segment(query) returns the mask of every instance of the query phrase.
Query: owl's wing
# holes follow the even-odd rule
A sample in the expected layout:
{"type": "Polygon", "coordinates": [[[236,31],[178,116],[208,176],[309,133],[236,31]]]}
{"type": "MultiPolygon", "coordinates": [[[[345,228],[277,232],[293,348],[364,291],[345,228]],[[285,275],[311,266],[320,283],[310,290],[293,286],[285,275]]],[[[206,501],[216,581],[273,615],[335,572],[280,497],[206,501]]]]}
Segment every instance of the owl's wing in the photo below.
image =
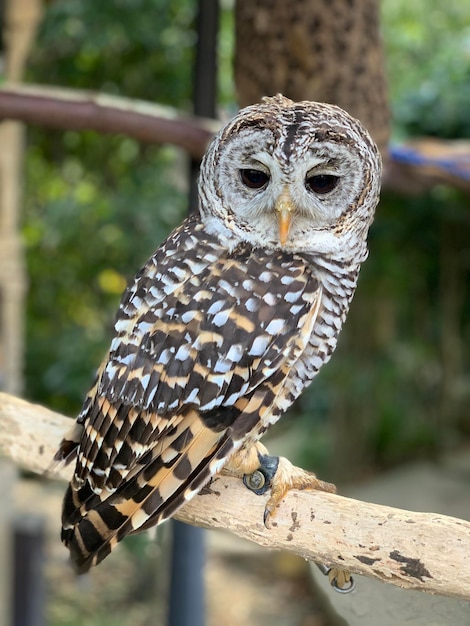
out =
{"type": "MultiPolygon", "coordinates": [[[[125,296],[115,325],[118,332],[106,361],[78,419],[79,438],[76,470],[64,503],[63,536],[79,569],[85,569],[103,559],[124,535],[168,518],[221,468],[247,434],[268,421],[276,409],[284,381],[307,343],[321,302],[321,291],[302,259],[283,253],[269,254],[259,250],[240,248],[229,255],[209,239],[198,240],[198,247],[188,246],[183,231],[154,255],[125,296]]],[[[66,439],[57,457],[70,457],[75,444],[66,439]]]]}

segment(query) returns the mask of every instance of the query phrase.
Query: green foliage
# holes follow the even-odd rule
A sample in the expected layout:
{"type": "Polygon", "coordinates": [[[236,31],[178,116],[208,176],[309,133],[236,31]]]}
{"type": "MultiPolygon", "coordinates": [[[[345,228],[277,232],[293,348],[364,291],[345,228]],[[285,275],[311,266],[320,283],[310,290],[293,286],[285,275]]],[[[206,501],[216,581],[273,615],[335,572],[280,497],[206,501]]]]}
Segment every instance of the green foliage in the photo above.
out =
{"type": "MultiPolygon", "coordinates": [[[[29,395],[65,412],[76,411],[92,378],[93,372],[103,357],[111,336],[111,325],[120,296],[128,280],[170,229],[183,218],[186,208],[186,199],[168,179],[168,168],[181,168],[172,150],[144,149],[130,139],[108,138],[110,157],[97,172],[88,170],[86,157],[64,153],[62,163],[47,161],[39,146],[30,149],[27,164],[28,187],[24,233],[30,281],[27,322],[27,391],[29,395]],[[126,175],[114,174],[116,169],[127,169],[126,175]],[[103,174],[109,177],[107,182],[101,178],[103,174]]],[[[76,138],[92,147],[102,139],[85,134],[76,138]]]]}
{"type": "MultiPolygon", "coordinates": [[[[27,317],[26,395],[69,414],[77,411],[93,375],[109,344],[112,320],[121,294],[127,282],[169,231],[180,222],[187,209],[186,190],[186,168],[184,156],[169,148],[145,147],[126,137],[32,129],[29,133],[25,199],[24,232],[30,282],[27,317]]],[[[29,68],[29,80],[76,88],[104,91],[186,107],[190,99],[192,58],[195,35],[192,25],[194,5],[187,0],[164,2],[160,0],[121,0],[110,5],[86,0],[53,3],[48,9],[29,68]]]]}
{"type": "Polygon", "coordinates": [[[449,0],[443,3],[438,0],[382,0],[382,20],[390,88],[395,124],[395,132],[398,137],[405,135],[433,135],[449,138],[470,137],[470,121],[468,113],[470,109],[470,4],[459,0],[449,0]]]}
{"type": "Polygon", "coordinates": [[[188,108],[190,103],[192,58],[196,35],[193,26],[195,4],[189,0],[117,0],[111,3],[88,0],[69,0],[54,3],[49,7],[41,28],[36,51],[32,58],[31,73],[35,80],[82,89],[94,89],[111,93],[146,99],[188,108]]]}

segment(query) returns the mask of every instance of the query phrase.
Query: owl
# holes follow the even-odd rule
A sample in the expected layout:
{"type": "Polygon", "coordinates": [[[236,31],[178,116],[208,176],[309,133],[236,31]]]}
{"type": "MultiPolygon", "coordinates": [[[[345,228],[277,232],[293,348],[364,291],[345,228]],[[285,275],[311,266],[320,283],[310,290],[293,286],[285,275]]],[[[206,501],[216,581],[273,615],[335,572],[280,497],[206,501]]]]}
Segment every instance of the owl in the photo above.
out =
{"type": "Polygon", "coordinates": [[[360,123],[336,106],[308,101],[297,103],[279,95],[243,109],[215,136],[202,161],[199,182],[199,214],[189,216],[153,254],[125,291],[116,318],[114,339],[72,430],[63,440],[55,457],[56,463],[77,463],[63,503],[62,538],[78,571],[82,572],[104,559],[124,536],[159,524],[177,511],[221,471],[240,477],[256,493],[270,492],[265,513],[266,525],[289,488],[315,488],[333,491],[335,487],[290,464],[285,458],[269,456],[259,439],[303,391],[332,354],[354,293],[360,266],[367,256],[366,238],[378,199],[381,174],[380,156],[374,143],[360,123]]]}

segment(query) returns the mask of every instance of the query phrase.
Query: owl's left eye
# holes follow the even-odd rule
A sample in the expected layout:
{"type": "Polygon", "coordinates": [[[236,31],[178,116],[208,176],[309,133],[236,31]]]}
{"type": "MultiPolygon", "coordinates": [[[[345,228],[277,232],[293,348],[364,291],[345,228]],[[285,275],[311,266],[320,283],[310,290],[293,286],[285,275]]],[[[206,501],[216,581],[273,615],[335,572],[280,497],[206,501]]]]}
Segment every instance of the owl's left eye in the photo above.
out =
{"type": "Polygon", "coordinates": [[[269,180],[269,175],[262,170],[250,169],[240,169],[239,172],[242,183],[247,187],[254,189],[260,189],[266,185],[269,180]]]}
{"type": "Polygon", "coordinates": [[[324,194],[328,193],[334,189],[339,181],[339,177],[332,175],[321,174],[323,175],[317,175],[311,176],[306,178],[305,185],[308,190],[317,194],[324,194]]]}

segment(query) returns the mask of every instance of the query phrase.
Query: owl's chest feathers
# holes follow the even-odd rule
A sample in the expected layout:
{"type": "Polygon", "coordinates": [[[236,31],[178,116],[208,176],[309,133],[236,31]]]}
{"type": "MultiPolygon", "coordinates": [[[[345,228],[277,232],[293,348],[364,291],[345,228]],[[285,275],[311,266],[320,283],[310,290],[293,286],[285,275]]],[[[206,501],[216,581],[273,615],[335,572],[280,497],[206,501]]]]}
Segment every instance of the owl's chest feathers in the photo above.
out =
{"type": "Polygon", "coordinates": [[[259,439],[266,430],[278,420],[294,401],[311,382],[323,364],[327,362],[335,349],[341,328],[346,318],[355,289],[359,270],[359,264],[346,264],[329,260],[310,257],[308,265],[312,273],[320,283],[322,294],[318,315],[306,346],[299,358],[293,364],[277,395],[269,412],[251,434],[245,445],[249,446],[251,441],[259,439]]]}
{"type": "MultiPolygon", "coordinates": [[[[357,281],[359,270],[359,264],[346,264],[323,259],[317,259],[313,262],[314,272],[322,286],[322,299],[320,309],[308,343],[301,356],[293,366],[284,386],[284,403],[288,406],[294,402],[311,382],[323,365],[328,362],[337,344],[339,334],[348,312],[350,303],[353,297],[357,281]]],[[[272,416],[270,423],[274,423],[279,417],[283,410],[272,416]]]]}
{"type": "MultiPolygon", "coordinates": [[[[355,290],[360,266],[356,263],[346,263],[323,257],[316,257],[305,255],[293,255],[293,263],[303,265],[306,274],[310,275],[310,282],[315,283],[322,295],[316,319],[305,347],[299,357],[292,364],[285,378],[279,385],[269,409],[264,414],[245,440],[243,445],[247,447],[260,438],[270,426],[277,422],[282,415],[311,382],[323,364],[329,360],[336,346],[339,334],[348,312],[355,290]]],[[[302,330],[298,328],[299,336],[302,330]]]]}
{"type": "MultiPolygon", "coordinates": [[[[118,333],[111,349],[112,362],[108,376],[128,361],[133,352],[129,344],[143,345],[141,353],[153,357],[156,369],[164,367],[173,349],[173,367],[178,366],[179,378],[174,378],[176,387],[182,385],[180,395],[203,408],[206,382],[193,380],[194,394],[185,384],[181,372],[194,370],[194,365],[181,360],[183,356],[193,354],[196,345],[199,353],[193,355],[200,367],[214,368],[218,371],[207,370],[206,383],[212,375],[215,385],[222,385],[221,392],[226,393],[225,385],[229,378],[224,373],[232,367],[239,378],[246,380],[245,372],[251,372],[250,377],[269,371],[266,389],[268,409],[250,435],[257,439],[270,424],[274,423],[309,383],[333,351],[356,284],[358,266],[333,261],[329,258],[253,247],[245,242],[230,251],[226,249],[216,237],[208,236],[196,218],[190,218],[183,227],[168,239],[139,275],[124,299],[116,326],[118,333]],[[177,339],[178,351],[171,347],[177,339]],[[153,334],[150,341],[145,339],[149,332],[153,334]],[[283,353],[287,360],[282,364],[283,353]]],[[[128,398],[130,404],[136,400],[133,396],[128,398]]]]}
{"type": "MultiPolygon", "coordinates": [[[[188,219],[187,225],[170,244],[165,256],[155,265],[168,264],[172,273],[176,272],[177,266],[183,265],[186,276],[191,274],[197,266],[202,275],[189,280],[199,289],[203,287],[205,273],[211,276],[212,289],[215,296],[221,287],[243,306],[244,302],[252,305],[254,296],[268,302],[271,307],[280,307],[288,302],[292,304],[293,311],[298,305],[293,294],[303,284],[304,294],[311,294],[321,285],[321,304],[307,347],[292,369],[292,379],[298,379],[299,390],[293,395],[298,396],[301,390],[315,375],[323,363],[329,359],[336,345],[338,335],[345,319],[355,290],[359,269],[359,263],[339,261],[323,255],[299,254],[255,247],[248,243],[239,241],[233,249],[227,249],[217,236],[209,235],[196,216],[188,219]],[[193,245],[198,239],[198,246],[193,245]]],[[[246,312],[258,328],[259,310],[255,305],[252,311],[248,308],[246,312]]]]}

